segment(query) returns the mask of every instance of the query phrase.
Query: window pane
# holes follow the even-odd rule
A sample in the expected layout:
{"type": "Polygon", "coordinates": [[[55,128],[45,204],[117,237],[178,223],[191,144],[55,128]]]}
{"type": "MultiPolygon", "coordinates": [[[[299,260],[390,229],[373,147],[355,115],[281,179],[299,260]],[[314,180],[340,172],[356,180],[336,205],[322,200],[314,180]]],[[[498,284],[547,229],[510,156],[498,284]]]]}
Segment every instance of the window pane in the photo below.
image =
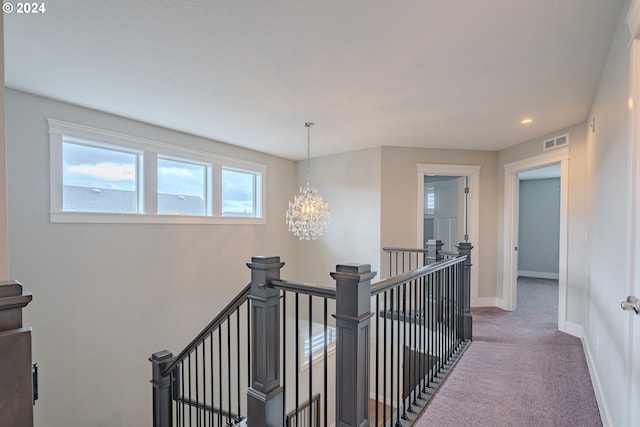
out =
{"type": "Polygon", "coordinates": [[[123,213],[138,213],[137,176],[137,154],[78,144],[63,141],[63,211],[123,213]]]}
{"type": "Polygon", "coordinates": [[[186,215],[197,215],[201,216],[206,214],[206,166],[190,163],[165,159],[158,159],[157,169],[158,171],[158,179],[157,183],[158,193],[158,213],[163,214],[186,215]]]}
{"type": "Polygon", "coordinates": [[[254,217],[259,216],[255,195],[257,174],[224,169],[222,171],[222,216],[235,216],[254,217]]]}

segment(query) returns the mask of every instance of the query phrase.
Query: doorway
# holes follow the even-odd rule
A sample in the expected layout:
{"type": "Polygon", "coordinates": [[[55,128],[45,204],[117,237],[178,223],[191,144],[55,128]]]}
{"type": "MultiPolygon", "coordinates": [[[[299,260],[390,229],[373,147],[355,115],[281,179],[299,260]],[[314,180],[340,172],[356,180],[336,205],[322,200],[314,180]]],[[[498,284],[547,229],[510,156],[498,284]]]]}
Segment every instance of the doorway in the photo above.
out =
{"type": "MultiPolygon", "coordinates": [[[[422,164],[417,164],[417,196],[418,200],[417,207],[417,247],[424,248],[426,234],[425,226],[429,209],[429,197],[425,192],[425,181],[427,177],[432,180],[437,181],[437,177],[449,177],[441,178],[441,182],[453,181],[448,184],[438,184],[443,186],[450,185],[458,185],[464,180],[469,191],[453,198],[464,197],[464,203],[459,199],[455,202],[451,200],[451,204],[457,203],[458,207],[455,221],[452,214],[448,220],[441,220],[442,231],[455,229],[459,233],[462,227],[466,227],[467,240],[474,246],[471,253],[472,265],[480,266],[481,249],[481,243],[478,238],[479,232],[479,209],[480,165],[422,164]],[[465,206],[466,213],[460,215],[459,205],[465,206]]],[[[471,306],[483,305],[478,296],[478,268],[471,268],[471,306]]],[[[453,245],[453,250],[457,250],[454,245],[459,241],[465,241],[465,232],[458,235],[459,239],[453,242],[454,237],[447,237],[451,242],[447,242],[444,238],[440,238],[444,242],[453,245]]],[[[443,211],[440,217],[445,218],[447,214],[443,211]]],[[[435,237],[436,228],[434,220],[433,232],[435,237]]],[[[452,211],[450,207],[445,210],[452,211]]]]}
{"type": "Polygon", "coordinates": [[[559,267],[560,200],[560,164],[556,164],[518,173],[519,184],[518,203],[517,268],[518,277],[523,277],[543,279],[558,279],[559,267]]]}
{"type": "Polygon", "coordinates": [[[567,229],[568,207],[568,147],[563,147],[538,156],[504,165],[505,170],[504,183],[504,224],[502,296],[499,300],[499,307],[511,311],[517,310],[518,246],[519,174],[527,171],[557,164],[560,169],[560,208],[558,250],[558,327],[560,331],[566,332],[567,277],[567,229]]]}

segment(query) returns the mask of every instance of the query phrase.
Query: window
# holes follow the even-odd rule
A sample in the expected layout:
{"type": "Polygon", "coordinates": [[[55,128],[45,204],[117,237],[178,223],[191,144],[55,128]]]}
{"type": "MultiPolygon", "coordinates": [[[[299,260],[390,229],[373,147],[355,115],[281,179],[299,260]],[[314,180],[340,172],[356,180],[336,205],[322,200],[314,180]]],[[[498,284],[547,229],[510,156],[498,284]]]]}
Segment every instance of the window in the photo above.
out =
{"type": "Polygon", "coordinates": [[[62,152],[63,162],[63,210],[73,212],[106,212],[135,213],[139,212],[138,193],[138,172],[139,154],[132,152],[128,152],[115,149],[86,145],[76,140],[68,139],[63,142],[62,152]]]}
{"type": "Polygon", "coordinates": [[[214,224],[218,223],[265,224],[264,201],[266,166],[254,163],[172,145],[49,119],[51,176],[51,222],[182,223],[214,224]]]}
{"type": "Polygon", "coordinates": [[[185,215],[198,215],[202,216],[207,214],[206,204],[207,198],[207,178],[210,174],[210,168],[205,165],[191,163],[182,161],[159,158],[157,164],[157,183],[158,187],[157,198],[158,214],[185,215]]]}
{"type": "Polygon", "coordinates": [[[222,216],[237,216],[252,217],[261,216],[261,201],[259,196],[261,185],[261,175],[253,172],[234,170],[222,168],[222,216]]]}

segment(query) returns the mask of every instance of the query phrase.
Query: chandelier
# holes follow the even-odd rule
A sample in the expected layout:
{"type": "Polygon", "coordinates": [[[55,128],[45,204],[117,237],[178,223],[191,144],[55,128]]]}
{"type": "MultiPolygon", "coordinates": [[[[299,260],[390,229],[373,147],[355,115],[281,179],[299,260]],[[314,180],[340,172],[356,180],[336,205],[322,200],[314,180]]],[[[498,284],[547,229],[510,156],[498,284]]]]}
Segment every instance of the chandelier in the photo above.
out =
{"type": "Polygon", "coordinates": [[[330,213],[328,207],[328,203],[325,203],[315,188],[310,186],[310,128],[315,124],[311,122],[306,122],[304,127],[307,127],[307,172],[306,187],[300,189],[300,193],[296,195],[293,202],[289,201],[289,206],[286,215],[286,222],[289,226],[289,230],[301,240],[314,240],[326,232],[330,217],[330,213]]]}

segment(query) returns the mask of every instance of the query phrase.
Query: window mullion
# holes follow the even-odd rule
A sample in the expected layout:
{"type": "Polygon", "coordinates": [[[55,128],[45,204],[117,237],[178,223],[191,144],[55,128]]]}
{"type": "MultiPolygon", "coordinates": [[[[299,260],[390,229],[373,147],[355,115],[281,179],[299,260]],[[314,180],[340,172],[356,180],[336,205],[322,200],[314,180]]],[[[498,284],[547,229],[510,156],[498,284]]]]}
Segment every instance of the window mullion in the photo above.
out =
{"type": "Polygon", "coordinates": [[[222,168],[221,164],[212,164],[212,181],[211,185],[212,201],[212,215],[215,217],[222,217],[222,168]]]}
{"type": "Polygon", "coordinates": [[[204,196],[206,201],[206,216],[214,216],[213,208],[214,204],[213,200],[213,196],[216,192],[213,188],[214,176],[213,178],[214,165],[209,164],[206,169],[205,184],[206,182],[205,192],[204,196]]]}
{"type": "Polygon", "coordinates": [[[157,178],[158,180],[157,164],[158,158],[157,153],[149,151],[145,151],[143,155],[143,168],[140,179],[141,185],[140,191],[144,209],[143,213],[152,215],[157,214],[157,198],[157,178]]]}

